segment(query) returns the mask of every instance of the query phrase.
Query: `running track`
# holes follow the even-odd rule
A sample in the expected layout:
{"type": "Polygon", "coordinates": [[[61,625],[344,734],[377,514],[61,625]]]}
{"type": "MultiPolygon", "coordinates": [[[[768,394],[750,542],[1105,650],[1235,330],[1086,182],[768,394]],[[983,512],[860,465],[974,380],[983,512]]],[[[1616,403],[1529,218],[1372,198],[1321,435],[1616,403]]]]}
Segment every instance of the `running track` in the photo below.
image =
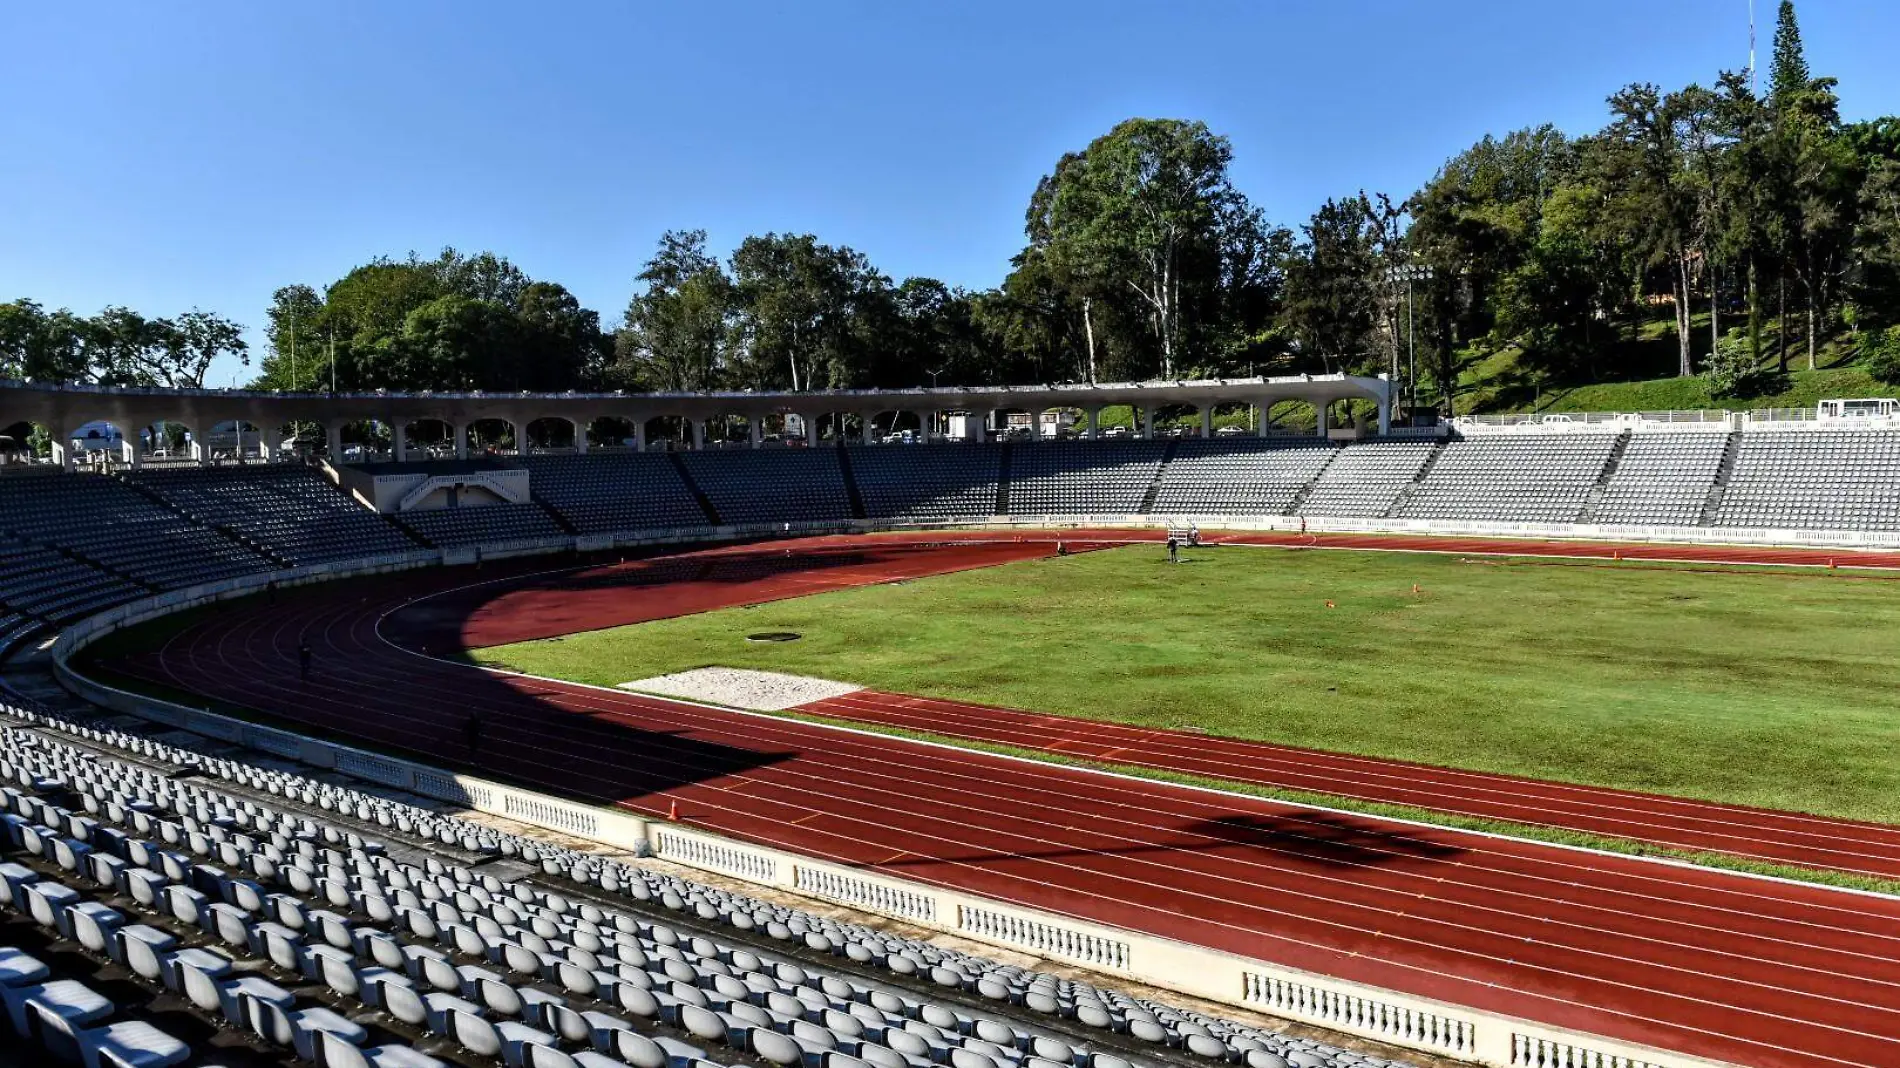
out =
{"type": "Polygon", "coordinates": [[[861,734],[627,694],[481,671],[408,653],[384,639],[377,621],[433,579],[451,585],[469,577],[439,574],[341,585],[217,614],[175,637],[160,653],[120,667],[324,729],[444,760],[460,755],[459,726],[470,707],[486,712],[485,771],[654,816],[677,799],[688,822],[737,837],[1403,991],[1738,1063],[1783,1066],[1900,1063],[1900,901],[1340,814],[861,734]],[[320,668],[307,683],[295,677],[298,639],[310,640],[320,668]]]}

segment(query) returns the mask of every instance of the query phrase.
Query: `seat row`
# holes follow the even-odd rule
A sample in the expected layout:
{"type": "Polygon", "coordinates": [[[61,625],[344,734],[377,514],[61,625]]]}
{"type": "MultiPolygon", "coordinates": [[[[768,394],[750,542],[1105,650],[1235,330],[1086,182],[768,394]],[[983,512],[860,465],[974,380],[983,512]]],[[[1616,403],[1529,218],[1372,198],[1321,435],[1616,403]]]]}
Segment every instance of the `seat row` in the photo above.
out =
{"type": "MultiPolygon", "coordinates": [[[[211,781],[230,776],[232,762],[188,755],[143,738],[148,756],[174,758],[207,774],[204,779],[155,778],[150,769],[122,765],[108,772],[88,762],[87,778],[95,787],[113,784],[125,796],[99,805],[108,816],[116,803],[131,820],[151,819],[162,843],[169,822],[186,853],[225,863],[253,857],[248,873],[262,885],[259,863],[275,884],[341,916],[360,916],[388,935],[430,940],[440,952],[458,948],[523,979],[529,969],[555,992],[573,995],[593,984],[591,997],[622,1012],[648,1002],[630,990],[646,990],[661,1012],[698,1021],[700,1031],[788,1051],[768,1033],[800,1039],[801,1058],[816,1044],[832,1055],[898,1068],[899,1046],[915,1044],[890,1032],[915,1033],[886,1018],[884,1044],[838,1030],[832,1044],[789,1019],[761,1020],[754,1010],[786,1011],[768,995],[799,997],[800,985],[837,996],[823,1011],[854,1017],[870,1033],[866,1010],[876,986],[838,974],[792,973],[739,945],[683,936],[671,927],[428,859],[421,865],[398,863],[362,839],[219,793],[211,781]],[[736,998],[731,982],[759,984],[764,974],[781,985],[736,998]],[[243,845],[233,835],[262,836],[265,824],[276,837],[243,845]]],[[[932,946],[569,851],[521,844],[512,855],[538,860],[544,874],[645,907],[666,910],[822,955],[842,966],[872,969],[1000,1005],[1014,1005],[1112,1035],[1211,1054],[1261,1068],[1293,1064],[1382,1064],[1329,1047],[1174,1010],[1080,984],[1024,972],[932,946]]],[[[978,1053],[1000,1068],[1026,1064],[1035,1029],[994,1019],[985,1029],[991,1038],[1018,1036],[994,1050],[978,1045],[958,1059],[965,1068],[986,1068],[978,1053]]],[[[33,755],[50,772],[82,757],[54,754],[48,742],[33,755]]],[[[975,1015],[948,1006],[930,1011],[954,1031],[975,1015]]],[[[916,1023],[927,1000],[913,998],[914,1005],[885,1002],[885,1009],[916,1023]]],[[[356,943],[358,936],[328,927],[325,944],[356,943]]],[[[821,1013],[804,1024],[828,1022],[850,1032],[852,1025],[821,1013]]],[[[942,1057],[969,1045],[938,1037],[942,1057]]],[[[909,1053],[931,1064],[937,1052],[909,1053]]],[[[1117,1068],[1107,1059],[1075,1062],[1117,1068]]],[[[73,732],[108,733],[72,724],[73,732]]],[[[437,982],[430,992],[451,993],[437,982]]]]}

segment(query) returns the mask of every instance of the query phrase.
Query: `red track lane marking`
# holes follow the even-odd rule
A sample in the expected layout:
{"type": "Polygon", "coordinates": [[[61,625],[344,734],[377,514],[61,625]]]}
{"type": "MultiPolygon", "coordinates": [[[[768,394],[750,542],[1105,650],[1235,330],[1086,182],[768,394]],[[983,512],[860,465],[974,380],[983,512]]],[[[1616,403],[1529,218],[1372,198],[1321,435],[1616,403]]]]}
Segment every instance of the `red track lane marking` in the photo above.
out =
{"type": "MultiPolygon", "coordinates": [[[[1096,721],[1072,720],[1063,726],[1087,725],[1106,739],[1143,740],[1142,756],[1124,763],[1245,782],[1605,834],[1637,840],[1890,878],[1900,878],[1900,828],[1599,788],[1550,783],[1184,732],[1169,732],[1096,721]],[[1684,825],[1739,826],[1736,834],[1684,825]],[[1763,841],[1767,835],[1782,835],[1782,842],[1763,841]],[[1838,848],[1826,843],[1881,848],[1838,848]]],[[[943,700],[887,702],[881,692],[869,690],[800,707],[804,711],[865,723],[912,727],[945,736],[1000,742],[1028,749],[1055,749],[1072,741],[1049,742],[1034,728],[1048,722],[1043,714],[943,700]]]]}
{"type": "MultiPolygon", "coordinates": [[[[1535,1010],[1541,1004],[1545,1016],[1549,1015],[1553,1006],[1570,1006],[1565,1012],[1581,1012],[1580,1021],[1594,1019],[1601,1025],[1607,1012],[1610,1020],[1620,1020],[1625,1028],[1633,1028],[1638,1031],[1648,1031],[1662,1037],[1675,1036],[1678,1040],[1684,1035],[1699,1036],[1715,1048],[1728,1050],[1738,1056],[1753,1060],[1761,1057],[1761,1063],[1781,1063],[1780,1055],[1769,1052],[1759,1039],[1747,1036],[1723,1035],[1720,1027],[1698,1026],[1679,1014],[1676,1020],[1655,1020],[1646,1010],[1653,1011],[1656,1006],[1649,1000],[1639,1000],[1631,1004],[1639,1007],[1634,1009],[1600,1005],[1591,1008],[1584,1002],[1545,990],[1529,994],[1513,992],[1491,980],[1479,979],[1479,985],[1496,992],[1500,999],[1535,1010]],[[1524,997],[1529,997],[1531,1002],[1524,1002],[1524,997]]],[[[193,662],[188,666],[199,668],[189,672],[201,680],[216,681],[219,675],[229,681],[232,669],[257,671],[256,679],[265,695],[275,700],[283,700],[286,696],[300,704],[311,700],[311,695],[302,695],[282,681],[285,677],[284,671],[285,657],[295,645],[294,639],[286,646],[277,641],[270,642],[270,647],[259,650],[258,638],[262,629],[251,626],[241,641],[245,663],[227,659],[215,669],[201,667],[195,663],[203,634],[194,636],[193,651],[188,659],[193,662]]],[[[1818,897],[1795,888],[1785,888],[1759,883],[1743,892],[1735,888],[1750,881],[1728,877],[1709,879],[1706,875],[1682,873],[1678,876],[1685,881],[1703,884],[1694,888],[1701,893],[1714,893],[1719,898],[1727,898],[1734,901],[1753,900],[1764,906],[1774,906],[1770,912],[1806,909],[1810,911],[1804,916],[1784,915],[1781,922],[1792,921],[1796,930],[1805,929],[1818,934],[1827,927],[1815,922],[1817,914],[1812,911],[1818,903],[1818,897]],[[1778,902],[1774,899],[1779,895],[1785,895],[1788,900],[1778,902]]],[[[669,720],[673,728],[691,729],[693,724],[705,725],[714,714],[707,710],[687,706],[684,712],[663,702],[637,701],[615,698],[611,700],[605,699],[598,693],[583,691],[572,696],[555,698],[563,707],[570,706],[586,710],[610,704],[627,710],[612,714],[621,716],[634,715],[636,721],[651,720],[656,714],[655,709],[664,709],[669,717],[682,717],[669,720]]],[[[1290,947],[1307,946],[1309,951],[1320,951],[1338,954],[1342,953],[1349,959],[1364,961],[1367,968],[1393,974],[1395,979],[1410,976],[1409,982],[1415,984],[1426,981],[1420,977],[1429,974],[1429,969],[1420,968],[1416,962],[1411,964],[1372,957],[1363,957],[1356,948],[1349,946],[1322,949],[1319,944],[1296,937],[1286,940],[1299,926],[1296,922],[1284,933],[1275,931],[1263,932],[1251,929],[1244,925],[1234,928],[1235,932],[1277,939],[1290,947]],[[1390,973],[1393,968],[1401,969],[1398,973],[1390,973]]],[[[337,707],[320,710],[316,708],[304,709],[305,713],[317,713],[318,720],[346,716],[359,717],[353,724],[359,731],[366,723],[359,720],[363,714],[378,715],[378,708],[363,707],[362,696],[347,685],[335,686],[325,683],[320,685],[323,699],[337,703],[337,707]],[[338,691],[337,696],[330,696],[330,690],[338,691]]],[[[366,654],[373,648],[358,636],[362,630],[360,620],[354,623],[345,618],[330,618],[323,621],[326,646],[331,652],[345,647],[344,642],[357,654],[366,654]]],[[[426,707],[430,698],[440,699],[445,691],[440,688],[451,674],[433,670],[430,674],[439,676],[435,682],[416,686],[415,670],[396,670],[397,677],[409,676],[409,700],[422,702],[406,706],[401,696],[393,702],[392,708],[403,708],[407,711],[414,712],[426,707]]],[[[1891,1041],[1891,1036],[1884,1034],[1868,1034],[1857,1031],[1847,1019],[1836,1023],[1818,1023],[1823,1027],[1833,1027],[1838,1041],[1848,1043],[1831,1051],[1837,1053],[1850,1053],[1860,1040],[1872,1040],[1878,1043],[1891,1041]]],[[[1089,891],[1078,892],[1076,888],[1057,882],[1032,878],[1025,881],[1021,875],[1005,875],[1006,879],[1012,880],[1018,885],[1026,887],[1044,883],[1048,889],[1062,895],[1063,902],[1073,901],[1079,896],[1094,900],[1106,900],[1102,894],[1089,891]]],[[[1027,778],[1027,774],[1008,766],[1006,761],[974,771],[967,777],[971,782],[984,781],[994,790],[1000,775],[1015,779],[1027,778]]],[[[1759,1009],[1742,1008],[1722,1014],[1719,1010],[1716,1016],[1704,1018],[1712,1020],[1727,1018],[1732,1025],[1735,1021],[1734,1011],[1755,1015],[1757,1019],[1780,1019],[1797,1020],[1801,1017],[1759,1009]]],[[[1416,939],[1402,946],[1402,951],[1428,962],[1447,947],[1420,944],[1416,939]]],[[[883,832],[877,815],[882,809],[879,803],[874,802],[866,806],[867,816],[853,817],[867,832],[883,832]]],[[[1502,859],[1518,847],[1509,847],[1499,842],[1489,842],[1482,848],[1472,850],[1472,855],[1481,857],[1492,856],[1502,859]]],[[[1173,798],[1164,808],[1173,808],[1183,804],[1198,804],[1209,807],[1212,803],[1196,797],[1190,802],[1191,792],[1182,790],[1160,792],[1173,798]]],[[[964,878],[973,879],[990,878],[993,883],[995,873],[976,870],[969,864],[950,860],[951,868],[965,872],[964,878]]],[[[1839,1063],[1840,1059],[1827,1054],[1789,1054],[1796,1058],[1785,1063],[1815,1063],[1820,1062],[1839,1063]]],[[[1115,783],[1105,787],[1106,793],[1134,795],[1154,792],[1145,785],[1138,787],[1115,783]]],[[[742,721],[728,728],[736,734],[759,735],[763,728],[755,717],[751,722],[742,721]]],[[[807,802],[826,799],[826,795],[818,786],[797,788],[807,802]]],[[[220,658],[227,658],[232,631],[228,626],[217,640],[220,658]]],[[[1638,884],[1644,880],[1642,876],[1631,879],[1630,872],[1642,870],[1642,865],[1636,865],[1612,878],[1616,881],[1638,884]]],[[[1209,921],[1180,916],[1177,909],[1171,918],[1178,924],[1187,924],[1206,929],[1209,921]]],[[[744,812],[729,812],[723,808],[715,810],[720,820],[744,820],[752,817],[744,812]]],[[[522,684],[530,685],[535,688],[547,687],[551,695],[562,694],[566,688],[542,683],[538,680],[522,680],[522,684]]],[[[743,825],[736,830],[742,836],[772,838],[772,832],[761,833],[756,825],[749,830],[743,825]]],[[[1473,975],[1468,978],[1464,976],[1438,976],[1440,983],[1466,984],[1479,976],[1473,975]]],[[[177,650],[169,646],[166,652],[173,654],[169,661],[163,661],[165,674],[170,674],[173,667],[187,667],[177,663],[177,650]]],[[[1460,884],[1447,881],[1445,875],[1435,872],[1426,876],[1433,885],[1454,886],[1460,884]]],[[[1566,860],[1556,864],[1556,870],[1574,869],[1577,876],[1582,877],[1582,863],[1572,864],[1566,860]]],[[[361,669],[366,663],[350,662],[351,674],[372,681],[361,669]]],[[[943,877],[930,872],[906,871],[905,874],[941,881],[943,877]]],[[[1662,868],[1654,882],[1664,885],[1670,876],[1679,874],[1662,868]]],[[[1799,1002],[1813,997],[1813,993],[1805,994],[1795,993],[1797,987],[1791,985],[1790,990],[1794,1001],[1799,1002]]],[[[1492,956],[1492,965],[1498,965],[1502,959],[1518,956],[1507,952],[1500,952],[1492,956]]],[[[1520,944],[1541,944],[1536,936],[1524,935],[1519,938],[1520,944]]],[[[1454,864],[1455,869],[1466,873],[1459,878],[1480,873],[1466,865],[1461,867],[1454,864]]],[[[991,850],[998,855],[1021,856],[1020,852],[1011,850],[991,850]]],[[[1865,1022],[1866,1014],[1865,1009],[1858,1009],[1853,1016],[1854,1020],[1865,1022]]],[[[825,800],[826,804],[835,805],[843,801],[842,794],[832,794],[833,800],[825,800]]],[[[1877,1006],[1870,1002],[1860,1001],[1855,1003],[1880,1011],[1885,1006],[1877,1006]]],[[[876,747],[888,752],[894,749],[887,742],[879,741],[876,747]]],[[[396,723],[416,737],[423,737],[407,724],[396,723]]],[[[1577,977],[1572,969],[1570,973],[1571,982],[1563,984],[1566,989],[1572,988],[1577,977]]],[[[1851,909],[1823,909],[1823,913],[1847,913],[1851,909]]],[[[1656,970],[1637,963],[1633,965],[1638,972],[1656,970]]],[[[1614,869],[1624,867],[1612,861],[1604,861],[1604,866],[1614,869]]],[[[1731,908],[1725,913],[1738,920],[1743,916],[1731,908]]],[[[1538,922],[1540,926],[1549,926],[1552,918],[1547,916],[1538,922]]],[[[1067,778],[1044,772],[1037,776],[1043,778],[1067,778]]],[[[1211,921],[1218,930],[1226,921],[1217,918],[1211,921]]],[[[756,779],[763,783],[767,776],[748,774],[748,778],[756,779]]],[[[1520,976],[1516,979],[1505,979],[1505,983],[1524,982],[1524,977],[1520,976]]],[[[1394,837],[1396,841],[1413,832],[1402,828],[1403,834],[1394,837]]],[[[846,844],[849,839],[834,837],[828,840],[846,844]]],[[[1421,900],[1425,895],[1414,892],[1406,896],[1421,900]]],[[[1391,943],[1391,939],[1382,934],[1378,940],[1382,943],[1391,943]]],[[[1842,987],[1843,991],[1858,983],[1863,986],[1858,979],[1842,987]]],[[[784,732],[773,728],[774,737],[784,737],[784,732]]],[[[1221,878],[1214,869],[1207,869],[1206,874],[1221,878]]],[[[905,773],[911,782],[917,781],[914,773],[905,773]]],[[[1410,920],[1413,909],[1409,907],[1403,910],[1410,920]]],[[[941,764],[945,761],[931,756],[930,762],[941,764]]],[[[1544,966],[1532,964],[1524,966],[1534,970],[1544,966]]],[[[804,818],[810,818],[813,810],[808,807],[804,818]]],[[[1556,850],[1544,850],[1543,853],[1562,854],[1556,850]]],[[[1851,906],[1859,903],[1846,899],[1844,903],[1851,906]]],[[[1381,924],[1375,929],[1387,933],[1386,928],[1381,924]]],[[[1112,880],[1104,878],[1105,885],[1115,885],[1112,880]]],[[[1733,983],[1720,977],[1715,977],[1719,982],[1733,983]]],[[[925,747],[913,747],[904,751],[920,750],[925,747]]],[[[1261,851],[1250,846],[1248,851],[1257,853],[1261,851]]],[[[439,734],[441,725],[439,719],[435,725],[439,734]]],[[[1003,819],[1007,817],[994,816],[983,819],[1003,819]]],[[[1661,995],[1667,998],[1674,996],[1665,991],[1661,995]]],[[[684,791],[693,791],[696,787],[683,787],[684,791]]],[[[1142,908],[1135,900],[1127,903],[1142,908]]],[[[1809,1001],[1818,1011],[1819,1003],[1809,1001]]],[[[1396,952],[1391,947],[1381,953],[1396,952]]],[[[1822,1003],[1834,999],[1823,996],[1822,1003]]],[[[1044,823],[1039,825],[1046,830],[1050,824],[1044,823]]],[[[1050,866],[1050,861],[1041,862],[1044,867],[1050,866]]],[[[800,755],[800,761],[807,760],[807,755],[800,755]]],[[[766,772],[775,772],[777,768],[767,768],[766,772]]],[[[1675,965],[1663,968],[1664,974],[1675,965]]],[[[1548,864],[1550,857],[1543,857],[1543,862],[1548,864]]],[[[822,853],[827,850],[822,846],[817,851],[822,853]]],[[[925,759],[921,757],[908,757],[905,759],[925,759]]],[[[1883,922],[1891,926],[1891,918],[1883,922]]],[[[1373,870],[1375,875],[1387,874],[1373,870]]],[[[1876,999],[1885,1003],[1887,997],[1876,999]]],[[[731,719],[734,714],[723,714],[731,719]]],[[[346,725],[353,721],[341,720],[346,725]]],[[[1828,952],[1841,952],[1839,948],[1828,952]]],[[[959,880],[952,878],[951,885],[959,880]]],[[[1796,951],[1797,956],[1806,951],[1796,951]]],[[[1641,895],[1631,894],[1632,899],[1641,895]]],[[[331,658],[326,652],[325,660],[331,658]]],[[[1009,897],[1010,892],[1000,896],[1009,897]]],[[[294,668],[289,672],[294,677],[294,668]]],[[[1839,895],[1845,900],[1848,895],[1839,895]]],[[[973,758],[965,758],[966,763],[973,758]]],[[[1068,864],[1072,869],[1076,864],[1068,864]]],[[[1369,937],[1362,932],[1361,937],[1369,937]]],[[[1865,907],[1873,908],[1871,903],[1865,907]]],[[[1010,833],[1023,834],[1019,831],[1010,833]]]]}

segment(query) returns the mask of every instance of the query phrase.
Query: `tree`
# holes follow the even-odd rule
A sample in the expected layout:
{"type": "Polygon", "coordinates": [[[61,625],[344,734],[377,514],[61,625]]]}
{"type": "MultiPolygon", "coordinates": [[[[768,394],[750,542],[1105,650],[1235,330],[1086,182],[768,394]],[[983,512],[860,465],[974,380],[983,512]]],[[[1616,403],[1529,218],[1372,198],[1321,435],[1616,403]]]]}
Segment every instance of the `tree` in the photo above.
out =
{"type": "Polygon", "coordinates": [[[1771,106],[1778,112],[1787,109],[1798,96],[1808,90],[1811,80],[1792,0],[1782,0],[1778,8],[1776,29],[1773,40],[1768,96],[1771,106]]]}
{"type": "Polygon", "coordinates": [[[1324,372],[1348,369],[1365,370],[1377,365],[1379,292],[1379,233],[1372,201],[1364,192],[1341,200],[1328,200],[1303,228],[1304,239],[1287,264],[1284,317],[1290,334],[1308,360],[1316,360],[1324,372]]]}
{"type": "Polygon", "coordinates": [[[1259,214],[1245,210],[1245,200],[1228,178],[1232,146],[1199,121],[1129,119],[1076,154],[1066,155],[1033,196],[1026,231],[1054,280],[1073,293],[1082,316],[1090,377],[1096,369],[1097,306],[1133,295],[1146,325],[1153,356],[1145,371],[1174,378],[1178,365],[1194,362],[1220,308],[1223,253],[1258,243],[1226,232],[1232,226],[1260,228],[1259,214]]]}
{"type": "Polygon", "coordinates": [[[880,354],[874,324],[890,324],[890,283],[862,254],[847,247],[820,244],[813,235],[769,234],[747,238],[732,255],[730,269],[736,296],[732,368],[736,383],[751,388],[847,388],[869,381],[877,372],[873,366],[880,354]]]}
{"type": "Polygon", "coordinates": [[[86,322],[65,308],[49,313],[37,302],[22,298],[0,306],[0,373],[6,377],[41,382],[69,382],[86,380],[91,374],[86,322]]]}
{"type": "Polygon", "coordinates": [[[1613,118],[1602,137],[1593,142],[1607,178],[1610,224],[1620,229],[1622,239],[1650,269],[1662,271],[1670,283],[1670,297],[1675,307],[1679,376],[1694,374],[1690,325],[1692,285],[1697,267],[1698,208],[1702,201],[1701,187],[1686,161],[1684,126],[1702,121],[1701,109],[1706,106],[1706,96],[1699,91],[1664,96],[1654,84],[1632,84],[1612,95],[1609,101],[1613,118]]]}
{"type": "Polygon", "coordinates": [[[261,361],[257,387],[291,391],[322,390],[328,388],[330,380],[329,353],[325,329],[325,304],[322,296],[309,286],[298,284],[281,287],[273,293],[272,303],[267,310],[265,331],[269,352],[261,361]]]}
{"type": "Polygon", "coordinates": [[[158,320],[160,349],[155,360],[147,365],[146,373],[154,384],[183,388],[203,388],[208,367],[220,356],[234,356],[241,365],[249,365],[248,346],[243,337],[244,326],[215,314],[194,309],[171,320],[158,320]]]}
{"type": "Polygon", "coordinates": [[[660,238],[659,249],[637,278],[645,288],[630,300],[622,329],[615,336],[616,361],[610,378],[617,383],[653,390],[679,392],[711,389],[723,375],[735,299],[732,284],[719,262],[705,251],[706,231],[668,231],[660,238]]]}

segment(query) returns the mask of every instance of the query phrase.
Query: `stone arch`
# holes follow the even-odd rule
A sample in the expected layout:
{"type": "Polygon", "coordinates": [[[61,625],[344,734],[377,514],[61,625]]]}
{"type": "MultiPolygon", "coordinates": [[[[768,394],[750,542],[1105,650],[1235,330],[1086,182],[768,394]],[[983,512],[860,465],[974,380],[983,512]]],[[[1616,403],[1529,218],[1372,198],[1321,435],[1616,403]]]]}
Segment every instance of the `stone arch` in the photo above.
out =
{"type": "Polygon", "coordinates": [[[213,421],[201,436],[199,460],[215,465],[230,463],[259,462],[264,458],[263,438],[264,432],[261,426],[247,418],[213,421]]]}
{"type": "Polygon", "coordinates": [[[1080,405],[1068,404],[1058,404],[1041,409],[1037,418],[1037,439],[1046,441],[1085,437],[1087,428],[1087,410],[1080,405]]]}
{"type": "Polygon", "coordinates": [[[466,427],[468,453],[472,456],[488,453],[511,454],[517,451],[518,444],[516,424],[507,419],[495,416],[472,419],[466,427]]]}
{"type": "Polygon", "coordinates": [[[529,420],[523,429],[529,451],[564,453],[577,451],[583,426],[575,420],[565,416],[543,416],[529,420]]]}
{"type": "Polygon", "coordinates": [[[407,420],[400,425],[403,448],[398,451],[402,454],[399,458],[409,460],[452,457],[455,453],[455,426],[446,419],[436,416],[422,416],[407,420]]]}
{"type": "Polygon", "coordinates": [[[673,451],[691,446],[689,420],[673,413],[643,417],[640,423],[646,448],[664,451],[673,451]]]}
{"type": "Polygon", "coordinates": [[[1040,411],[1020,405],[1007,405],[994,409],[992,416],[998,429],[998,441],[1034,441],[1034,428],[1040,411]]]}
{"type": "Polygon", "coordinates": [[[605,415],[595,417],[587,422],[584,429],[584,439],[587,443],[587,448],[625,449],[633,446],[636,437],[634,420],[625,416],[605,415]]]}

